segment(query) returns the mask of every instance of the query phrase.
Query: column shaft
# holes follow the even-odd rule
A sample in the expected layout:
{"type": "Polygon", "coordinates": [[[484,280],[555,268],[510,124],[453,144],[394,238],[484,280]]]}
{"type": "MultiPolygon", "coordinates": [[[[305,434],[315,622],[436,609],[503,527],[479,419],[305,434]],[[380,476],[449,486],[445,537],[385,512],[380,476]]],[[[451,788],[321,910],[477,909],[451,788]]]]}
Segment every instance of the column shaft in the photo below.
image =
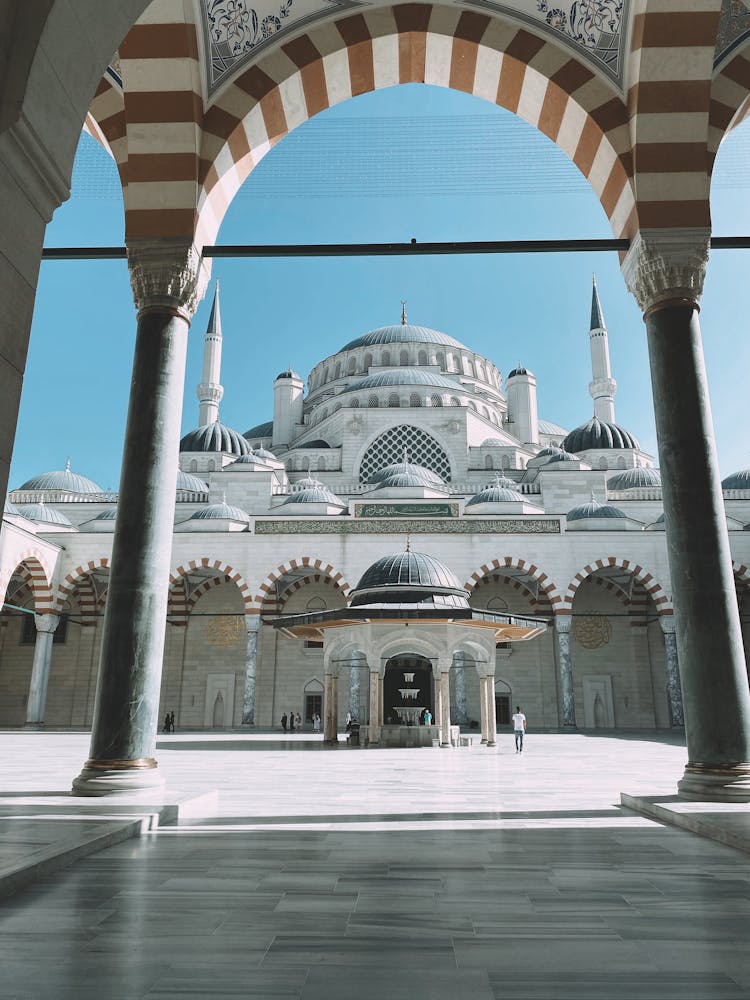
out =
{"type": "Polygon", "coordinates": [[[73,787],[80,794],[104,794],[116,790],[95,780],[104,772],[120,772],[116,787],[126,789],[128,773],[136,772],[137,786],[160,783],[154,774],[152,781],[143,773],[156,767],[154,757],[168,592],[188,322],[173,312],[154,310],[139,315],[110,578],[92,730],[90,758],[73,787]]]}
{"type": "Polygon", "coordinates": [[[466,695],[466,669],[463,660],[455,659],[453,669],[455,702],[454,711],[454,716],[457,724],[464,725],[468,722],[467,714],[466,695]]]}
{"type": "Polygon", "coordinates": [[[673,304],[649,313],[646,320],[666,527],[666,538],[675,610],[676,638],[682,684],[689,762],[679,788],[683,794],[705,797],[714,785],[717,797],[749,797],[750,793],[750,698],[714,439],[697,307],[673,304]]]}
{"type": "Polygon", "coordinates": [[[51,660],[53,637],[59,621],[59,617],[51,615],[34,615],[37,628],[31,677],[27,705],[26,725],[40,725],[44,724],[45,707],[51,660]]]}
{"type": "Polygon", "coordinates": [[[361,681],[361,671],[359,658],[350,665],[349,680],[349,711],[353,720],[359,721],[361,710],[360,703],[361,681]]]}
{"type": "Polygon", "coordinates": [[[576,716],[572,661],[570,646],[570,632],[573,618],[569,615],[555,617],[555,630],[557,641],[559,678],[562,703],[562,726],[576,728],[576,716]]]}
{"type": "Polygon", "coordinates": [[[258,639],[260,622],[258,616],[246,616],[246,633],[245,680],[243,710],[243,725],[254,725],[255,721],[254,717],[255,707],[258,639]]]}
{"type": "Polygon", "coordinates": [[[370,700],[369,727],[369,743],[380,743],[380,723],[379,719],[380,711],[380,674],[376,671],[370,671],[370,700]]]}
{"type": "Polygon", "coordinates": [[[334,674],[326,674],[324,680],[324,698],[325,702],[324,711],[324,742],[338,743],[338,677],[334,674]]]}
{"type": "Polygon", "coordinates": [[[668,704],[671,726],[681,728],[684,724],[684,716],[676,637],[673,629],[669,630],[664,630],[668,704]]]}
{"type": "Polygon", "coordinates": [[[450,690],[450,671],[444,670],[440,674],[441,712],[440,724],[441,728],[441,745],[451,747],[450,735],[451,715],[450,690]]]}
{"type": "Polygon", "coordinates": [[[480,674],[479,679],[480,722],[481,730],[481,744],[487,744],[489,733],[488,710],[486,690],[488,677],[480,674]]]}

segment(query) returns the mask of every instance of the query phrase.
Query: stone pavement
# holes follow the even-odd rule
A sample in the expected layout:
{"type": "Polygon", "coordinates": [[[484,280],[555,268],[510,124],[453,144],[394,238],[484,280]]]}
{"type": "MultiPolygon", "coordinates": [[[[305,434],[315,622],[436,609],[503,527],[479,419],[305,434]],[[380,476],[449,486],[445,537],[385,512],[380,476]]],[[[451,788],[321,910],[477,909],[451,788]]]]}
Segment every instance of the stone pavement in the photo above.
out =
{"type": "MultiPolygon", "coordinates": [[[[664,736],[529,735],[523,755],[514,754],[511,734],[503,734],[497,748],[383,750],[328,749],[304,736],[176,734],[159,738],[159,761],[171,786],[194,795],[217,788],[220,796],[212,814],[185,819],[100,851],[13,894],[0,907],[0,998],[295,997],[304,1000],[461,998],[750,998],[750,856],[621,808],[620,793],[668,801],[685,764],[685,749],[664,736]]],[[[59,796],[87,753],[85,734],[0,734],[0,803],[58,801],[75,815],[81,801],[59,796]]]]}

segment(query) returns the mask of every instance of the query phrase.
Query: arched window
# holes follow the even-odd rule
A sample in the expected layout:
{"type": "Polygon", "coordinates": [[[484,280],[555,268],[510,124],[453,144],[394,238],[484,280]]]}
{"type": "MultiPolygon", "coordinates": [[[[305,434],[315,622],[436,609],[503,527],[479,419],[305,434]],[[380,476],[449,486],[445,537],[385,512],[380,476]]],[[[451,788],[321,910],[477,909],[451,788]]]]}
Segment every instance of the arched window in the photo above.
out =
{"type": "Polygon", "coordinates": [[[427,353],[425,350],[420,350],[418,354],[418,363],[420,366],[428,364],[427,353]]]}
{"type": "Polygon", "coordinates": [[[379,401],[377,396],[371,395],[368,400],[368,408],[379,408],[379,401]]]}
{"type": "Polygon", "coordinates": [[[468,400],[468,405],[473,411],[478,412],[478,410],[477,406],[473,400],[468,400]]]}
{"type": "Polygon", "coordinates": [[[400,353],[400,366],[409,366],[409,355],[407,350],[403,349],[400,353]]]}
{"type": "Polygon", "coordinates": [[[350,356],[348,363],[348,373],[353,374],[356,370],[356,359],[354,356],[350,356]]]}
{"type": "Polygon", "coordinates": [[[321,472],[326,470],[326,461],[324,457],[319,457],[317,461],[317,471],[321,472]]]}
{"type": "Polygon", "coordinates": [[[420,397],[417,393],[412,393],[410,396],[410,407],[422,407],[422,401],[420,397]]]}
{"type": "Polygon", "coordinates": [[[320,418],[321,421],[326,419],[328,415],[328,408],[324,407],[321,413],[320,418]]]}
{"type": "Polygon", "coordinates": [[[327,383],[327,382],[329,378],[329,370],[327,367],[324,371],[323,376],[323,383],[327,383]]]}
{"type": "Polygon", "coordinates": [[[371,353],[367,353],[364,357],[364,369],[366,373],[373,364],[373,358],[371,353]]]}
{"type": "Polygon", "coordinates": [[[208,471],[213,472],[215,471],[215,462],[212,458],[208,463],[208,471]]]}
{"type": "Polygon", "coordinates": [[[493,460],[492,455],[485,455],[485,469],[493,469],[493,460]]]}
{"type": "Polygon", "coordinates": [[[626,464],[624,459],[622,456],[618,458],[617,463],[617,468],[619,469],[623,469],[623,471],[626,467],[626,464]]]}
{"type": "Polygon", "coordinates": [[[310,467],[310,461],[309,457],[303,457],[301,464],[301,471],[309,471],[310,467]]]}
{"type": "Polygon", "coordinates": [[[381,365],[386,366],[390,365],[391,361],[390,356],[390,352],[387,350],[383,350],[381,358],[381,365]]]}
{"type": "Polygon", "coordinates": [[[510,469],[510,460],[509,455],[505,454],[501,456],[501,465],[504,470],[510,469]]]}
{"type": "Polygon", "coordinates": [[[324,599],[319,596],[315,596],[308,601],[306,605],[306,610],[310,611],[321,610],[326,610],[327,605],[324,599]]]}
{"type": "Polygon", "coordinates": [[[508,609],[508,605],[506,601],[499,597],[495,596],[488,601],[486,606],[488,610],[504,611],[508,609]]]}
{"type": "Polygon", "coordinates": [[[458,407],[461,405],[457,397],[451,396],[450,399],[450,406],[454,407],[458,407]]]}
{"type": "Polygon", "coordinates": [[[487,381],[483,365],[479,361],[476,364],[476,369],[477,377],[483,381],[487,381]]]}
{"type": "Polygon", "coordinates": [[[604,457],[600,457],[598,464],[598,468],[601,470],[606,470],[608,467],[607,459],[604,457]]]}
{"type": "Polygon", "coordinates": [[[353,399],[351,403],[351,408],[359,408],[360,404],[360,403],[359,399],[353,399]]]}
{"type": "Polygon", "coordinates": [[[445,360],[445,356],[443,352],[438,352],[436,357],[437,363],[443,372],[446,367],[445,360]]]}
{"type": "Polygon", "coordinates": [[[365,453],[360,466],[359,477],[360,483],[367,483],[374,474],[389,465],[402,462],[405,448],[409,462],[423,466],[434,472],[447,482],[451,480],[450,461],[446,452],[435,438],[421,429],[407,424],[390,428],[374,440],[365,453]]]}
{"type": "Polygon", "coordinates": [[[391,393],[388,397],[387,406],[390,408],[396,408],[400,407],[400,399],[397,393],[391,393]]]}
{"type": "Polygon", "coordinates": [[[442,398],[438,395],[431,395],[431,405],[434,407],[442,407],[442,398]]]}
{"type": "Polygon", "coordinates": [[[342,363],[338,362],[335,368],[334,379],[338,379],[340,377],[341,371],[341,364],[342,363]]]}
{"type": "Polygon", "coordinates": [[[198,471],[198,465],[197,460],[194,459],[190,461],[190,466],[189,471],[193,473],[198,471]]]}

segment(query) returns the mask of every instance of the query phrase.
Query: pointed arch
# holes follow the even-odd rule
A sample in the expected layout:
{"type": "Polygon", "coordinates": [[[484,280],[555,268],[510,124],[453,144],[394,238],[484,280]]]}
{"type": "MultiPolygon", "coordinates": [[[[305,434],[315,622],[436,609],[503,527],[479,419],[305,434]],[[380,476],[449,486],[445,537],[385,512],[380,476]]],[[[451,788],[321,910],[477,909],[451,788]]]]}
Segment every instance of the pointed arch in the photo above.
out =
{"type": "MultiPolygon", "coordinates": [[[[557,587],[547,574],[538,568],[535,564],[524,559],[511,556],[506,556],[501,559],[494,559],[488,564],[484,564],[475,571],[464,585],[465,589],[472,594],[485,578],[497,576],[502,577],[509,574],[503,574],[503,570],[512,569],[520,572],[525,576],[535,581],[539,594],[543,594],[554,612],[562,600],[557,587]]],[[[521,590],[538,604],[539,598],[523,579],[516,576],[510,582],[517,589],[521,590]]]]}
{"type": "Polygon", "coordinates": [[[14,556],[15,564],[0,577],[1,592],[4,599],[12,577],[15,573],[23,578],[32,592],[35,614],[55,613],[51,581],[51,574],[41,551],[34,548],[29,548],[14,556]]]}
{"type": "Polygon", "coordinates": [[[64,581],[59,584],[55,598],[56,613],[60,613],[66,601],[70,600],[75,591],[79,591],[79,599],[82,615],[96,615],[98,599],[95,591],[90,581],[90,575],[98,570],[110,568],[110,557],[101,557],[89,561],[84,565],[79,565],[73,570],[66,574],[64,581]]]}
{"type": "Polygon", "coordinates": [[[193,605],[200,595],[212,587],[224,582],[229,582],[236,585],[243,603],[244,614],[256,614],[249,586],[241,574],[230,565],[222,561],[208,557],[203,557],[180,564],[170,575],[170,596],[168,611],[176,618],[185,621],[193,605]],[[188,581],[192,574],[196,579],[195,586],[191,588],[188,581]]]}
{"type": "Polygon", "coordinates": [[[260,585],[259,590],[253,599],[253,613],[272,613],[277,611],[279,606],[277,583],[286,582],[289,593],[300,588],[313,577],[317,582],[330,582],[347,601],[351,589],[343,574],[323,560],[308,556],[302,556],[279,565],[265,579],[260,585]]]}
{"type": "Polygon", "coordinates": [[[609,556],[602,559],[598,559],[582,568],[569,583],[562,602],[555,610],[556,614],[571,614],[574,599],[577,591],[583,582],[603,570],[614,568],[630,574],[652,600],[659,616],[669,615],[673,613],[672,604],[661,583],[656,579],[655,575],[637,563],[623,557],[609,556]]]}

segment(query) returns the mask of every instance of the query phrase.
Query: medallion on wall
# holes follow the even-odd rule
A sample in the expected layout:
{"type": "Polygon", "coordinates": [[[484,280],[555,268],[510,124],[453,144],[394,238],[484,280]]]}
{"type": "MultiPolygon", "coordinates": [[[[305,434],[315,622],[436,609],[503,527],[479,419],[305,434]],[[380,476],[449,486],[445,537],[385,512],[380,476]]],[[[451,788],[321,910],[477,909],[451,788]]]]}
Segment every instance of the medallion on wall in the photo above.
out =
{"type": "Polygon", "coordinates": [[[612,629],[609,619],[605,616],[591,616],[578,617],[574,618],[574,636],[577,642],[584,648],[593,650],[609,644],[611,639],[612,629]]]}
{"type": "Polygon", "coordinates": [[[206,623],[205,632],[206,641],[208,645],[217,648],[226,648],[237,644],[244,636],[244,622],[242,616],[236,615],[224,615],[211,619],[206,623]]]}

